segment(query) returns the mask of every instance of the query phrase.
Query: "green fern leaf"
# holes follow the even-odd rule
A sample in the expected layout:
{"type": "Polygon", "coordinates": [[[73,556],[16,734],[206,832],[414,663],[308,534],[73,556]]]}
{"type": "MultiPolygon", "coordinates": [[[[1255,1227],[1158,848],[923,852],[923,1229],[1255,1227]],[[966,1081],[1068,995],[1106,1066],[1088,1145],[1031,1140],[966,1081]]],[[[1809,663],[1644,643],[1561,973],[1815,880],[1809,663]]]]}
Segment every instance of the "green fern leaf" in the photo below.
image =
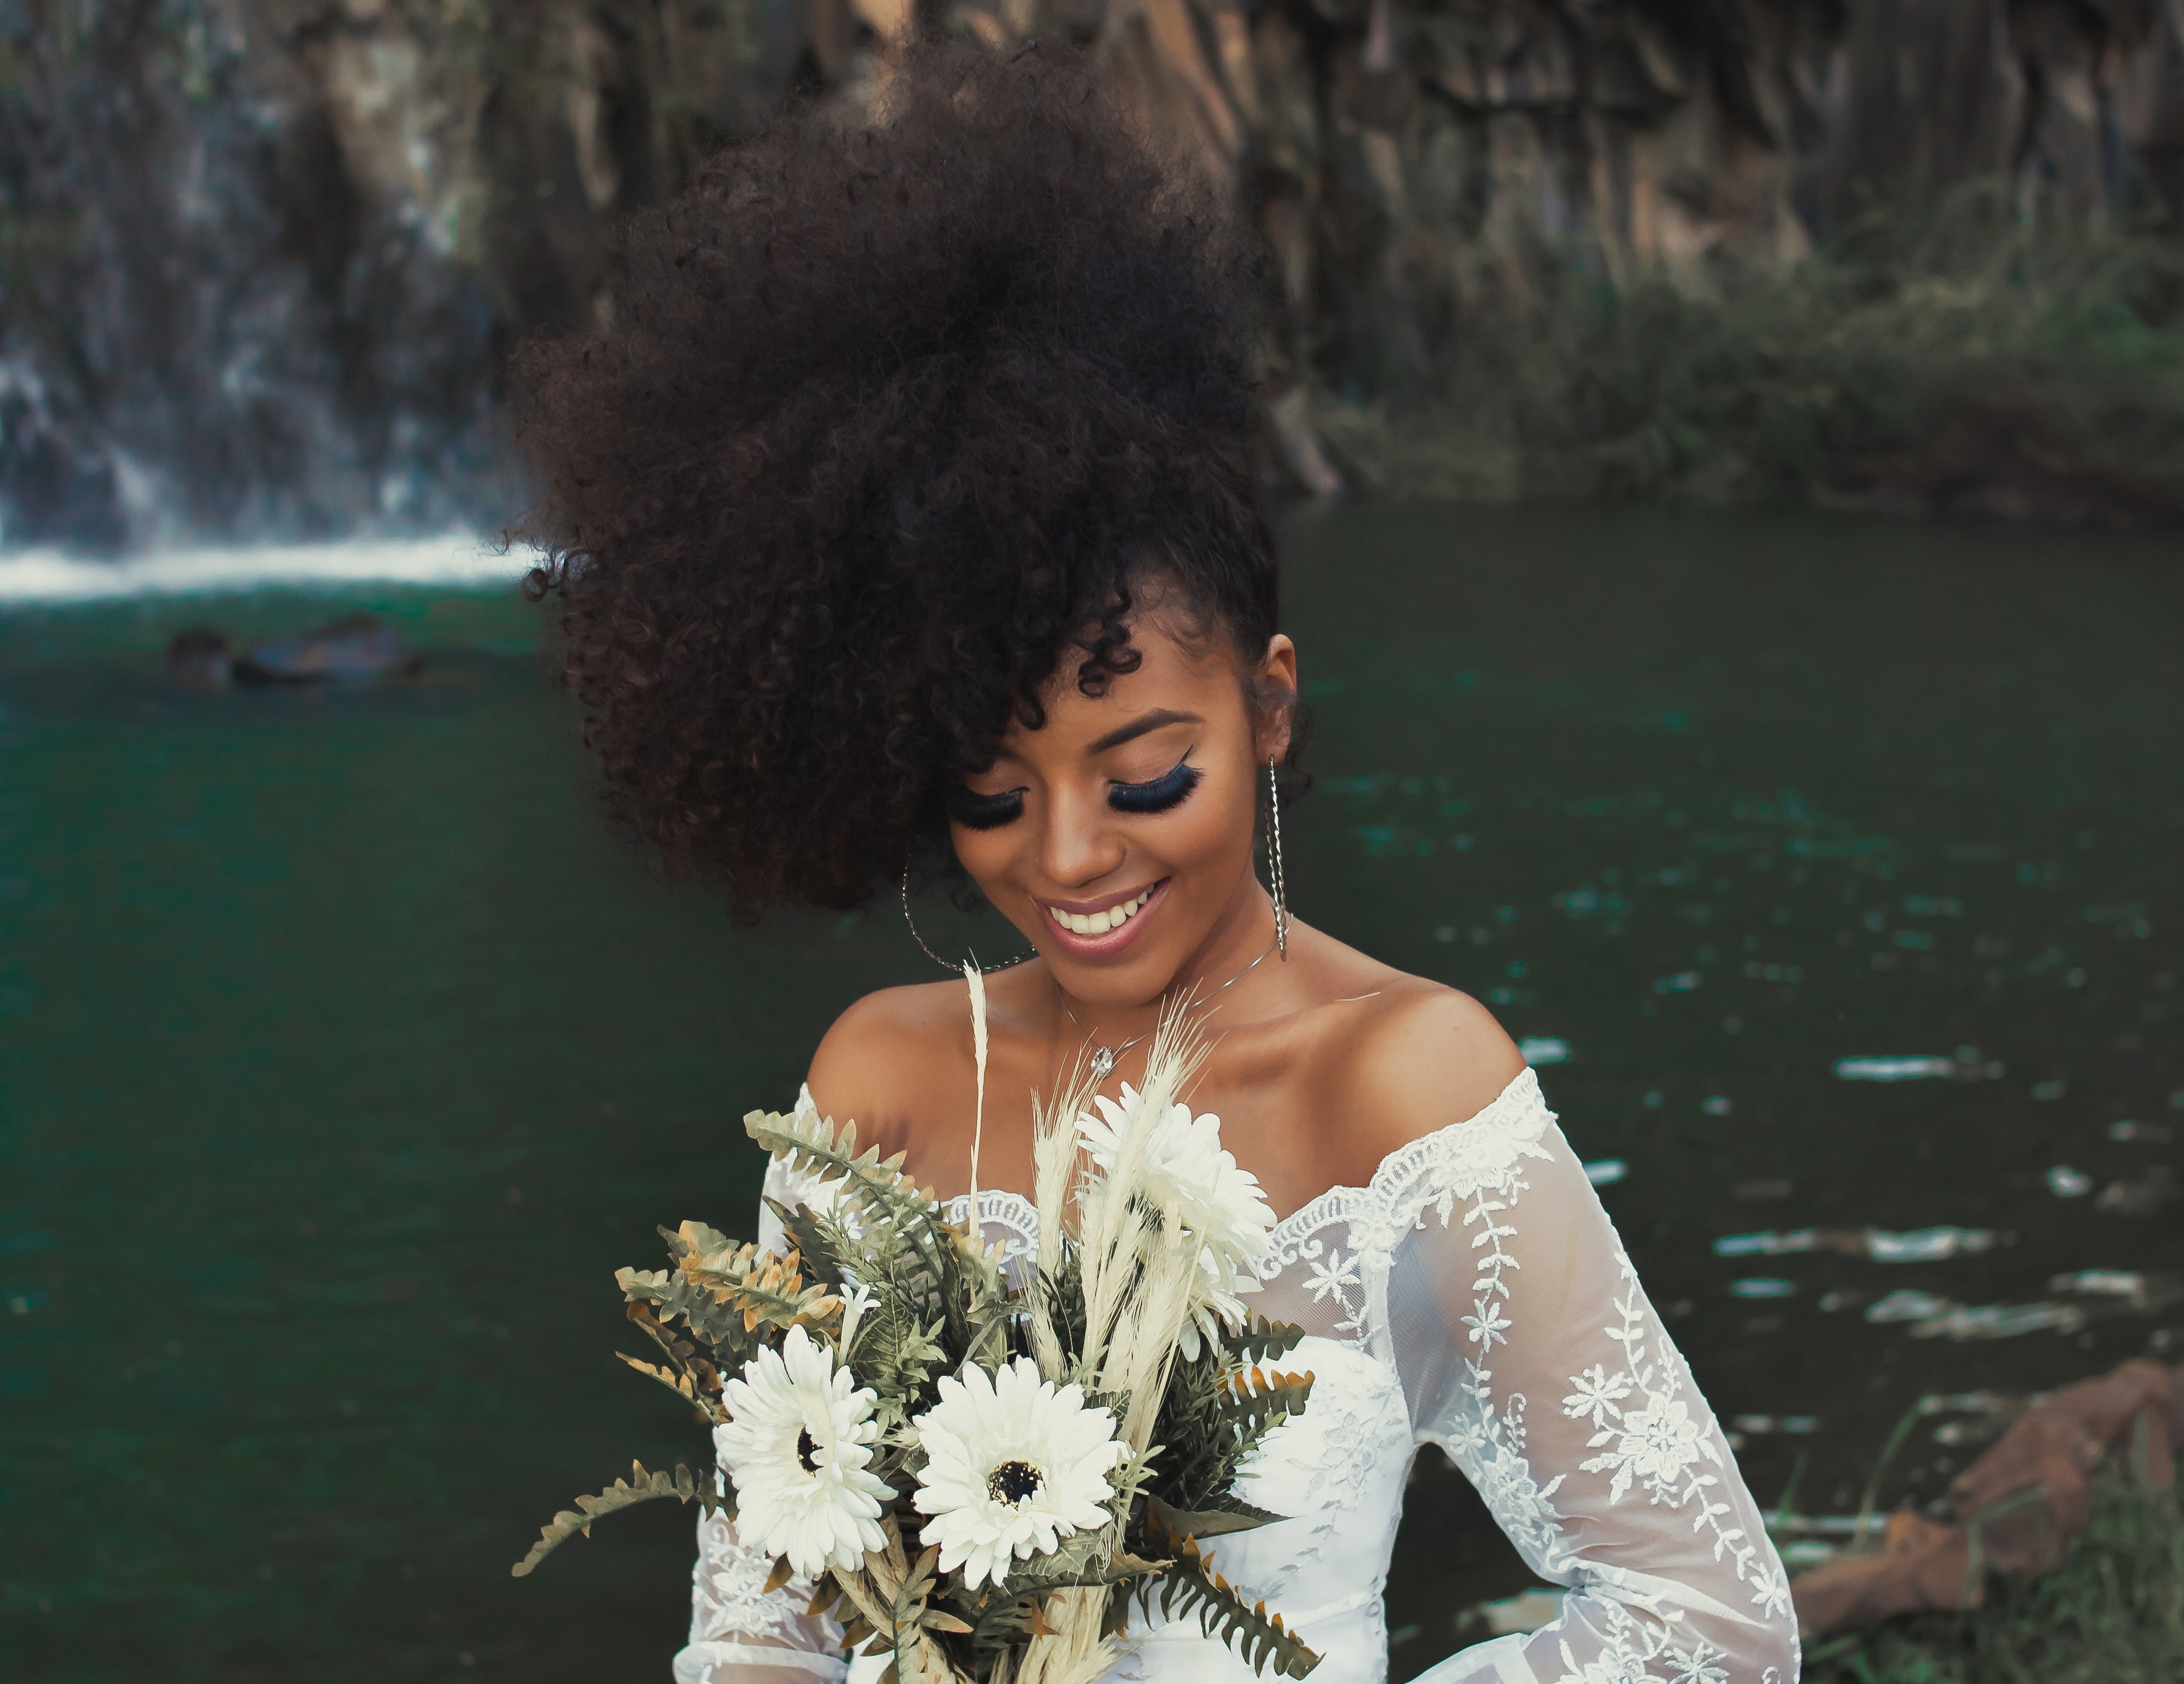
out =
{"type": "MultiPolygon", "coordinates": [[[[753,1111],[744,1120],[752,1140],[793,1168],[800,1168],[826,1184],[840,1183],[837,1207],[862,1216],[866,1225],[856,1249],[861,1259],[887,1259],[890,1277],[884,1284],[904,1298],[921,1298],[943,1315],[950,1348],[960,1357],[992,1337],[989,1324],[976,1313],[988,1302],[977,1264],[966,1257],[961,1238],[942,1224],[931,1195],[902,1173],[903,1153],[883,1162],[876,1147],[857,1152],[854,1122],[836,1127],[812,1111],[789,1115],[753,1111]]],[[[993,1296],[1000,1297],[996,1271],[993,1296]]]]}
{"type": "Polygon", "coordinates": [[[781,1222],[790,1241],[805,1259],[813,1278],[838,1293],[847,1282],[840,1250],[814,1213],[803,1205],[790,1207],[768,1195],[764,1202],[781,1222]]]}
{"type": "Polygon", "coordinates": [[[839,1197],[855,1208],[927,1218],[932,1202],[900,1169],[905,1153],[882,1161],[877,1146],[858,1154],[854,1121],[835,1127],[815,1112],[783,1113],[752,1111],[743,1119],[749,1137],[792,1169],[803,1169],[823,1184],[843,1183],[839,1197]]]}
{"type": "Polygon", "coordinates": [[[1263,1364],[1289,1353],[1305,1336],[1304,1330],[1297,1324],[1273,1321],[1261,1314],[1251,1317],[1241,1329],[1224,1334],[1222,1342],[1223,1368],[1263,1364]]]}
{"type": "Polygon", "coordinates": [[[1314,1377],[1308,1373],[1301,1375],[1268,1374],[1255,1367],[1223,1388],[1214,1402],[1212,1415],[1216,1423],[1234,1431],[1251,1444],[1286,1416],[1304,1413],[1314,1377]]]}
{"type": "Polygon", "coordinates": [[[638,1462],[632,1462],[632,1479],[620,1479],[598,1493],[577,1497],[576,1508],[561,1510],[542,1529],[541,1536],[522,1560],[511,1567],[512,1576],[528,1576],[543,1559],[568,1538],[580,1533],[588,1536],[592,1525],[599,1518],[644,1502],[670,1497],[683,1503],[696,1501],[705,1509],[733,1512],[733,1497],[714,1489],[710,1477],[701,1486],[687,1465],[678,1464],[671,1475],[665,1470],[649,1472],[638,1462]]]}
{"type": "Polygon", "coordinates": [[[1263,1600],[1251,1604],[1215,1570],[1191,1538],[1178,1541],[1174,1557],[1157,1584],[1162,1614],[1172,1618],[1195,1615],[1206,1636],[1217,1636],[1257,1673],[1263,1674],[1270,1662],[1277,1674],[1295,1679],[1305,1678],[1322,1659],[1288,1630],[1279,1614],[1268,1612],[1263,1600]]]}

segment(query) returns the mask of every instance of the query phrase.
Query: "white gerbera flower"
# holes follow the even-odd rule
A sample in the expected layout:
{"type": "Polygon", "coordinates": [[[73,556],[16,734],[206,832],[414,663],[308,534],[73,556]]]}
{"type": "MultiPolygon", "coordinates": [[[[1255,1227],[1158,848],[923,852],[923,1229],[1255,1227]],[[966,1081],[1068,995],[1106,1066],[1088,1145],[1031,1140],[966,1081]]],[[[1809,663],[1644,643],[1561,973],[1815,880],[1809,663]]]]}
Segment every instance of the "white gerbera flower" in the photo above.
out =
{"type": "Polygon", "coordinates": [[[801,1326],[791,1328],[781,1352],[762,1348],[723,1389],[722,1402],[733,1419],[715,1429],[715,1446],[736,1487],[739,1539],[772,1556],[786,1556],[798,1575],[813,1576],[829,1565],[848,1569],[860,1565],[866,1552],[885,1547],[885,1536],[878,1523],[882,1503],[896,1493],[868,1469],[879,1425],[871,1417],[877,1393],[856,1387],[848,1366],[835,1367],[832,1349],[811,1340],[801,1326]]]}
{"type": "MultiPolygon", "coordinates": [[[[1257,1291],[1258,1282],[1245,1268],[1264,1256],[1275,1219],[1255,1177],[1220,1146],[1218,1116],[1208,1113],[1194,1118],[1188,1106],[1178,1101],[1153,1124],[1142,1162],[1141,1185],[1147,1197],[1201,1242],[1199,1276],[1190,1319],[1178,1341],[1187,1359],[1199,1356],[1201,1334],[1211,1341],[1220,1324],[1240,1325],[1245,1313],[1240,1295],[1257,1291]]],[[[1130,1112],[1139,1101],[1136,1091],[1125,1082],[1120,1102],[1095,1095],[1098,1115],[1087,1114],[1078,1119],[1078,1141],[1103,1173],[1112,1174],[1121,1152],[1130,1112]]]]}
{"type": "Polygon", "coordinates": [[[1080,1386],[1055,1387],[1028,1358],[1019,1358],[992,1376],[967,1363],[960,1378],[943,1376],[939,1402],[913,1421],[928,1458],[913,1500],[918,1513],[935,1517],[923,1530],[927,1543],[939,1545],[941,1571],[963,1567],[967,1585],[1000,1581],[1013,1559],[1053,1551],[1061,1537],[1106,1523],[1112,1491],[1106,1475],[1125,1456],[1108,1408],[1086,1407],[1080,1386]]]}

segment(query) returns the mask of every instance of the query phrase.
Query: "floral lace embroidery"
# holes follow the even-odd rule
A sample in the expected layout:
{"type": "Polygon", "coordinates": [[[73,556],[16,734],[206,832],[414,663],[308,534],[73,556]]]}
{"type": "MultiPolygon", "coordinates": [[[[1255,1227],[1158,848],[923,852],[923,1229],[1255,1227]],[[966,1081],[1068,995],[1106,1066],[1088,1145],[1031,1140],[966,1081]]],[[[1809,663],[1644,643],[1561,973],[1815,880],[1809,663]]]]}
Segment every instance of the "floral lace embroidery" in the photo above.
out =
{"type": "Polygon", "coordinates": [[[814,1590],[808,1580],[794,1579],[769,1595],[766,1587],[773,1564],[764,1553],[738,1540],[732,1524],[720,1514],[708,1514],[700,1524],[700,1555],[694,1579],[696,1588],[691,1637],[693,1643],[737,1635],[759,1641],[788,1636],[792,1618],[809,1603],[814,1590]]]}
{"type": "MultiPolygon", "coordinates": [[[[1670,1669],[1665,1676],[1674,1684],[1727,1684],[1729,1673],[1714,1664],[1724,1653],[1700,1637],[1680,1648],[1674,1641],[1684,1618],[1680,1610],[1652,1610],[1661,1624],[1649,1624],[1621,1603],[1611,1601],[1602,1605],[1603,1629],[1593,1632],[1602,1644],[1601,1651],[1590,1663],[1580,1664],[1565,1638],[1558,1645],[1563,1671],[1555,1684],[1654,1684],[1661,1676],[1652,1671],[1652,1662],[1666,1658],[1670,1669]]],[[[1770,1668],[1765,1684],[1774,1684],[1774,1675],[1770,1668]]]]}
{"type": "Polygon", "coordinates": [[[1484,1252],[1475,1265],[1473,1313],[1461,1319],[1474,1351],[1466,1355],[1465,1409],[1446,1448],[1480,1494],[1506,1535],[1548,1573],[1568,1571],[1575,1559],[1552,1499],[1567,1475],[1558,1474],[1542,1486],[1526,1458],[1525,1397],[1514,1393],[1497,1410],[1487,1360],[1496,1343],[1506,1344],[1513,1321],[1502,1313],[1512,1296],[1507,1274],[1519,1266],[1503,1245],[1517,1230],[1502,1218],[1529,1186],[1522,1174],[1524,1157],[1546,1159],[1552,1155],[1536,1142],[1549,1117],[1541,1103],[1530,1133],[1505,1135],[1504,1155],[1498,1166],[1473,1152],[1459,1181],[1421,1180],[1415,1190],[1422,1226],[1429,1203],[1447,1226],[1457,1196],[1470,1199],[1462,1224],[1477,1229],[1471,1245],[1484,1252]]]}
{"type": "Polygon", "coordinates": [[[1587,1447],[1602,1452],[1580,1464],[1588,1474],[1613,1470],[1607,1501],[1619,1503],[1637,1483],[1652,1503],[1694,1511],[1693,1528],[1711,1530],[1717,1560],[1727,1557],[1761,1615],[1786,1619],[1791,1608],[1786,1575],[1741,1526],[1723,1524],[1730,1505],[1711,1499],[1726,1464],[1704,1414],[1695,1414],[1683,1397],[1686,1373],[1664,1336],[1649,1353],[1646,1342],[1646,1307],[1628,1255],[1617,1252],[1623,1290],[1615,1301],[1621,1324],[1606,1332],[1623,1349],[1623,1363],[1612,1374],[1601,1363],[1569,1380],[1574,1390],[1563,1400],[1563,1414],[1572,1419],[1588,1418],[1595,1430],[1587,1447]]]}
{"type": "Polygon", "coordinates": [[[1379,1391],[1362,1394],[1355,1387],[1324,1387],[1317,1391],[1312,1400],[1327,1412],[1320,1438],[1329,1454],[1315,1470],[1315,1484],[1322,1497],[1317,1514],[1301,1517],[1311,1520],[1309,1538],[1285,1565],[1280,1581],[1268,1587],[1264,1594],[1279,1598],[1287,1595],[1298,1575],[1319,1559],[1351,1517],[1365,1487],[1368,1469],[1389,1452],[1391,1441],[1402,1447],[1406,1462],[1412,1436],[1400,1388],[1391,1384],[1379,1391]]]}
{"type": "Polygon", "coordinates": [[[1527,1069],[1476,1116],[1412,1141],[1385,1158],[1367,1187],[1334,1187],[1277,1224],[1256,1272],[1262,1282],[1272,1282],[1295,1263],[1304,1263],[1314,1302],[1333,1302],[1342,1311],[1334,1331],[1362,1344],[1369,1334],[1368,1280],[1384,1274],[1404,1234],[1424,1224],[1429,1207],[1446,1225],[1458,1198],[1473,1198],[1487,1188],[1507,1196],[1515,1185],[1522,1157],[1549,1156],[1537,1142],[1553,1115],[1546,1110],[1534,1073],[1527,1069]],[[1339,1224],[1345,1230],[1348,1246],[1318,1236],[1339,1224]]]}

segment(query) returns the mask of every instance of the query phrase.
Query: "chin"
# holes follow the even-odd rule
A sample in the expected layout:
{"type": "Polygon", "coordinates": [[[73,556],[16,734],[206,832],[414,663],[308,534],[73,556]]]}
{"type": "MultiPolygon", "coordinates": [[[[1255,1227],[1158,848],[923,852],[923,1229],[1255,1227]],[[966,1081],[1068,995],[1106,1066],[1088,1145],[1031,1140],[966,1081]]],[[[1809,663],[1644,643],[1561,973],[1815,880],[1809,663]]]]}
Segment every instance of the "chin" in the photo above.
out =
{"type": "Polygon", "coordinates": [[[1092,966],[1066,959],[1052,964],[1058,979],[1071,995],[1084,1001],[1131,1007],[1150,1003],[1164,991],[1179,967],[1148,955],[1122,966],[1092,966]]]}

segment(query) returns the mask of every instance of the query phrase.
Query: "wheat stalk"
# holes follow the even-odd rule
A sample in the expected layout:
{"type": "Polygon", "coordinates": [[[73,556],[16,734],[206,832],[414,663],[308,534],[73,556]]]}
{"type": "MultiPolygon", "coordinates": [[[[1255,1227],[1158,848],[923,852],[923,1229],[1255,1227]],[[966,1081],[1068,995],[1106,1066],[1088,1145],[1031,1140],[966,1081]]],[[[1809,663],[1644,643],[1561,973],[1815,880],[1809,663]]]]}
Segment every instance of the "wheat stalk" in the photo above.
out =
{"type": "MultiPolygon", "coordinates": [[[[1079,1369],[1086,1383],[1124,1404],[1119,1436],[1134,1458],[1143,1457],[1156,1420],[1191,1296],[1198,1247],[1171,1212],[1160,1209],[1144,1186],[1145,1160],[1153,1130],[1204,1062],[1208,1043],[1183,1001],[1165,1009],[1152,1040],[1142,1086],[1128,1102],[1115,1162],[1104,1179],[1078,1175],[1077,1120],[1089,1109],[1096,1086],[1081,1055],[1055,1105],[1043,1107],[1034,1095],[1034,1177],[1039,1227],[1038,1265],[1044,1278],[1059,1264],[1072,1189],[1087,1324],[1079,1369]]],[[[1043,1630],[1029,1642],[1015,1684],[1093,1684],[1120,1659],[1123,1646],[1102,1633],[1108,1594],[1104,1586],[1050,1592],[1041,1602],[1043,1630]]],[[[1062,1355],[1042,1291],[1033,1295],[1030,1335],[1043,1373],[1061,1380],[1062,1355]]],[[[1103,1566],[1120,1543],[1121,1526],[1114,1525],[1099,1553],[1103,1566]]]]}
{"type": "MultiPolygon", "coordinates": [[[[1044,1105],[1035,1090],[1033,1095],[1034,1194],[1039,1234],[1035,1263],[1040,1283],[1051,1280],[1060,1263],[1066,1231],[1071,1185],[1078,1164],[1077,1120],[1089,1107],[1095,1087],[1086,1056],[1081,1050],[1053,1104],[1044,1105]]],[[[1061,1344],[1054,1330],[1046,1291],[1036,1288],[1030,1295],[1029,1323],[1034,1356],[1045,1376],[1061,1384],[1065,1379],[1061,1344]]]]}

